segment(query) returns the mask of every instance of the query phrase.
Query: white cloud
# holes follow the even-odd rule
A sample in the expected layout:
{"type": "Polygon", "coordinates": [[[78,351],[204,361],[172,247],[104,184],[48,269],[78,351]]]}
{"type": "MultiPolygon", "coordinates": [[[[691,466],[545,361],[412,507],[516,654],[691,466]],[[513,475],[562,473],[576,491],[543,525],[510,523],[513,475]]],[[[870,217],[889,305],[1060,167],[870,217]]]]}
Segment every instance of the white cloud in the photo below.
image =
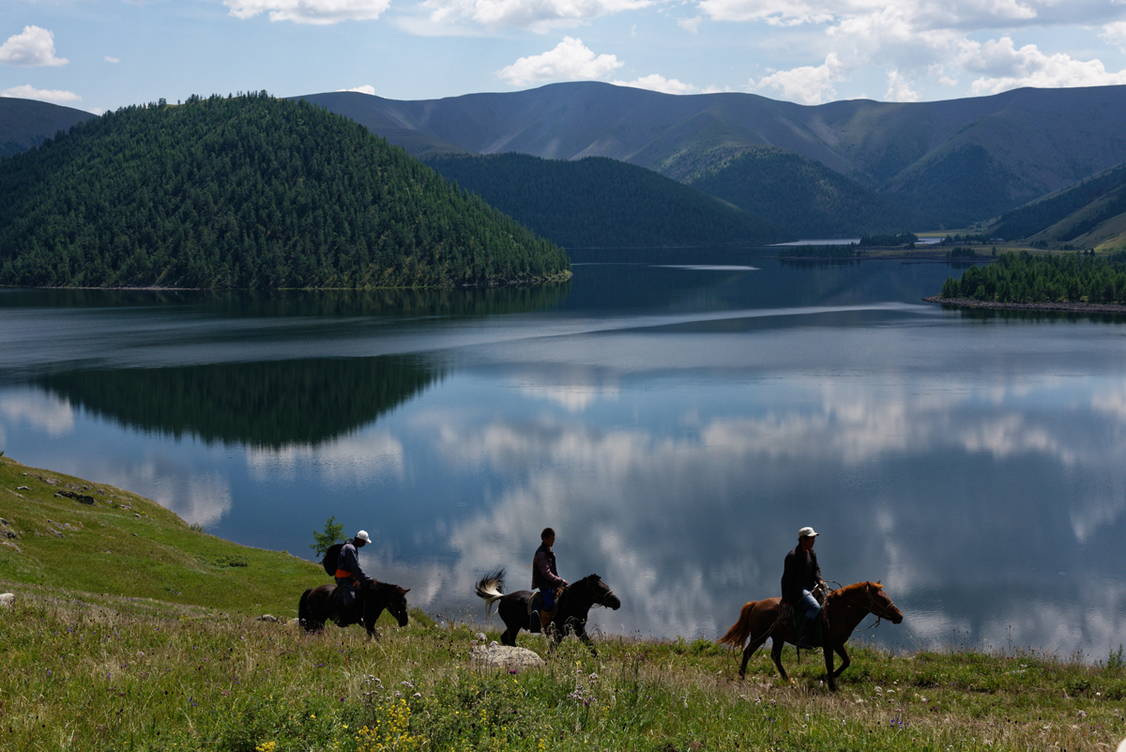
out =
{"type": "Polygon", "coordinates": [[[72,433],[75,425],[74,412],[69,402],[41,392],[21,391],[0,399],[0,415],[12,422],[22,422],[55,438],[72,433]]]}
{"type": "Polygon", "coordinates": [[[694,17],[677,19],[676,23],[681,28],[693,34],[697,34],[700,26],[703,20],[703,16],[696,16],[694,17]]]}
{"type": "Polygon", "coordinates": [[[616,80],[611,82],[615,85],[646,89],[669,94],[689,94],[698,92],[697,87],[674,78],[667,78],[659,74],[650,74],[631,81],[616,80]]]}
{"type": "Polygon", "coordinates": [[[0,48],[0,62],[24,66],[61,66],[70,62],[65,58],[56,57],[53,33],[46,29],[32,25],[24,27],[22,32],[8,38],[0,48]]]}
{"type": "Polygon", "coordinates": [[[1116,46],[1125,53],[1126,51],[1126,21],[1118,21],[1110,23],[1103,27],[1100,33],[1100,37],[1107,42],[1116,46]]]}
{"type": "Polygon", "coordinates": [[[62,90],[54,90],[38,89],[25,84],[0,91],[0,96],[39,100],[57,103],[78,101],[82,98],[73,92],[62,90]]]}
{"type": "Polygon", "coordinates": [[[643,8],[651,5],[651,0],[425,0],[421,5],[429,10],[432,22],[445,25],[468,22],[488,27],[513,27],[526,28],[538,32],[545,32],[553,28],[576,26],[606,15],[643,8]]]}
{"type": "Polygon", "coordinates": [[[887,73],[888,86],[885,96],[886,101],[899,102],[912,102],[920,100],[918,93],[912,88],[910,81],[905,78],[898,70],[892,70],[887,73]]]}
{"type": "Polygon", "coordinates": [[[377,20],[390,6],[390,0],[224,0],[225,4],[230,10],[230,14],[241,19],[252,18],[265,12],[272,22],[286,21],[305,24],[326,25],[347,21],[377,20]]]}
{"type": "Polygon", "coordinates": [[[246,453],[247,465],[254,477],[261,480],[269,478],[296,478],[300,467],[304,473],[314,469],[328,484],[345,484],[368,483],[383,477],[403,477],[405,453],[400,441],[388,432],[374,432],[349,436],[323,445],[294,445],[281,448],[247,448],[246,453]]]}
{"type": "Polygon", "coordinates": [[[971,83],[973,94],[992,94],[1024,86],[1045,87],[1066,87],[1126,84],[1126,70],[1108,71],[1100,59],[1079,60],[1065,53],[1047,54],[1031,43],[1017,48],[1012,39],[1006,36],[967,49],[961,60],[963,67],[972,73],[984,74],[971,83]]]}
{"type": "Polygon", "coordinates": [[[541,54],[520,58],[512,64],[498,71],[497,76],[513,85],[522,86],[550,81],[569,80],[599,80],[623,65],[614,54],[596,54],[579,39],[567,36],[554,48],[541,54]]]}
{"type": "Polygon", "coordinates": [[[358,86],[339,90],[337,91],[350,92],[355,92],[374,96],[376,92],[374,86],[369,84],[365,84],[358,86]]]}
{"type": "Polygon", "coordinates": [[[103,57],[105,62],[113,64],[117,64],[121,62],[120,58],[115,57],[106,55],[108,56],[103,57]]]}
{"type": "Polygon", "coordinates": [[[801,66],[787,70],[777,71],[750,83],[751,88],[762,91],[771,90],[777,91],[786,98],[803,104],[814,105],[829,101],[835,94],[834,83],[841,80],[844,71],[837,54],[829,53],[822,64],[817,66],[801,66]]]}

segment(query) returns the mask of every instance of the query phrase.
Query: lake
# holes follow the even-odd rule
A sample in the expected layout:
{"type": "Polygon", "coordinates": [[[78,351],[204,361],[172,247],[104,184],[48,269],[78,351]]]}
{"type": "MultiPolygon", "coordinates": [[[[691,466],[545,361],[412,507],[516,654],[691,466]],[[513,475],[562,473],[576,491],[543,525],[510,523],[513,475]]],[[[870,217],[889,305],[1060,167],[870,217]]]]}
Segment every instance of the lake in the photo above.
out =
{"type": "Polygon", "coordinates": [[[488,569],[507,567],[510,590],[528,587],[530,561],[542,526],[555,527],[561,575],[572,580],[596,571],[621,595],[623,609],[593,611],[594,626],[608,633],[716,638],[735,620],[742,602],[777,594],[784,555],[804,524],[822,531],[816,548],[826,577],[841,583],[880,579],[907,617],[901,626],[885,624],[857,636],[890,649],[1034,650],[1099,662],[1126,640],[1126,322],[1059,316],[1015,316],[949,311],[919,302],[960,270],[943,263],[793,264],[751,251],[587,252],[568,286],[536,290],[346,293],[146,293],[0,290],[0,449],[22,462],[110,483],[147,495],[212,533],[240,542],[309,556],[313,532],[332,514],[350,531],[366,527],[376,541],[362,552],[369,574],[411,587],[411,602],[445,618],[485,620],[471,585],[488,569]]]}

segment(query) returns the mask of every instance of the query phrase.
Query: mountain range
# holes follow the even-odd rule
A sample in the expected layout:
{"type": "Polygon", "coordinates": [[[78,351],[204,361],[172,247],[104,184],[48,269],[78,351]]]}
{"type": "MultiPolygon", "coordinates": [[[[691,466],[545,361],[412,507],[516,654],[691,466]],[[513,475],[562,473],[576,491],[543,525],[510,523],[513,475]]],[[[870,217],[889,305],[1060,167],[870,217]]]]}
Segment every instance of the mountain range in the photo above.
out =
{"type": "MultiPolygon", "coordinates": [[[[333,92],[299,97],[351,119],[416,156],[432,162],[453,155],[494,155],[509,153],[577,163],[570,179],[585,186],[609,173],[605,163],[584,160],[596,156],[651,170],[746,212],[741,223],[760,228],[775,226],[782,238],[852,235],[895,230],[960,228],[987,221],[1126,163],[1126,86],[1055,89],[1019,89],[992,96],[934,102],[896,103],[856,100],[806,106],[740,93],[673,95],[594,82],[553,84],[521,92],[472,94],[433,100],[400,101],[352,92],[333,92]]],[[[67,108],[0,97],[0,154],[30,147],[86,113],[67,108]],[[37,119],[22,116],[30,104],[38,107],[37,119]]],[[[511,159],[458,163],[465,186],[475,191],[485,184],[501,187],[513,176],[511,159]],[[464,172],[473,164],[473,186],[464,172]]],[[[650,195],[657,183],[643,173],[616,170],[613,177],[633,195],[650,195]]],[[[560,166],[523,159],[527,171],[517,183],[538,188],[545,169],[558,173],[560,166]]],[[[682,191],[670,215],[689,215],[706,204],[702,197],[682,191]]],[[[552,219],[593,230],[596,224],[591,214],[557,212],[552,219]]],[[[495,195],[501,209],[517,213],[495,195]]],[[[622,228],[622,234],[638,236],[644,233],[622,228]]]]}
{"type": "MultiPolygon", "coordinates": [[[[722,171],[747,168],[736,157],[767,145],[812,160],[885,199],[914,209],[924,227],[962,227],[997,215],[1126,161],[1126,86],[1055,89],[1019,89],[992,96],[934,102],[898,103],[852,100],[809,107],[744,93],[673,95],[594,82],[556,84],[513,93],[485,93],[431,100],[402,101],[349,92],[315,94],[303,98],[351,118],[416,155],[457,151],[481,154],[515,152],[559,160],[602,156],[645,167],[683,182],[696,183],[709,176],[722,182],[722,171]]],[[[754,212],[773,222],[768,212],[754,212]]]]}

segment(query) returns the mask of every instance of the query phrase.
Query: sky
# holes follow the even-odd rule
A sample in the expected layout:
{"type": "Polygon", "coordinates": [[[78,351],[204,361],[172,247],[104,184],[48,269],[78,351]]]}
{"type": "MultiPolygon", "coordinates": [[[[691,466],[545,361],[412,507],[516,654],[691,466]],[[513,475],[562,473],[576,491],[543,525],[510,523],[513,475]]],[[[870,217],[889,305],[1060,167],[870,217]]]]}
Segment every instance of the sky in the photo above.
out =
{"type": "Polygon", "coordinates": [[[485,91],[513,91],[561,81],[596,80],[678,94],[748,92],[809,105],[856,97],[889,101],[930,101],[992,94],[1023,86],[1056,87],[1126,84],[1126,0],[0,0],[0,96],[38,99],[98,113],[139,102],[182,100],[190,95],[266,90],[280,97],[348,89],[395,99],[428,99],[485,91]]]}

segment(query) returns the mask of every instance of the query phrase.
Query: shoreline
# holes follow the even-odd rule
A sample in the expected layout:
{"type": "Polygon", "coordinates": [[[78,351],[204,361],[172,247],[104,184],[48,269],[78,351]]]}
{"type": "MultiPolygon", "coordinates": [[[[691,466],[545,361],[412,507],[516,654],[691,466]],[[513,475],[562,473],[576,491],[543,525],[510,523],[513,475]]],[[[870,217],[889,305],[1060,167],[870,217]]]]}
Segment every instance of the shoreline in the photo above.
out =
{"type": "Polygon", "coordinates": [[[573,272],[569,269],[557,273],[523,279],[442,285],[409,286],[353,287],[287,287],[265,288],[221,287],[175,287],[153,286],[34,286],[0,285],[0,289],[7,290],[105,291],[110,292],[311,292],[366,292],[410,290],[470,290],[549,286],[567,283],[573,276],[573,272]]]}
{"type": "Polygon", "coordinates": [[[1087,314],[1103,314],[1126,315],[1126,304],[1113,304],[1070,302],[1049,302],[1027,303],[987,301],[965,298],[947,298],[937,295],[923,298],[924,302],[937,304],[947,308],[1001,311],[1045,312],[1087,314]]]}

